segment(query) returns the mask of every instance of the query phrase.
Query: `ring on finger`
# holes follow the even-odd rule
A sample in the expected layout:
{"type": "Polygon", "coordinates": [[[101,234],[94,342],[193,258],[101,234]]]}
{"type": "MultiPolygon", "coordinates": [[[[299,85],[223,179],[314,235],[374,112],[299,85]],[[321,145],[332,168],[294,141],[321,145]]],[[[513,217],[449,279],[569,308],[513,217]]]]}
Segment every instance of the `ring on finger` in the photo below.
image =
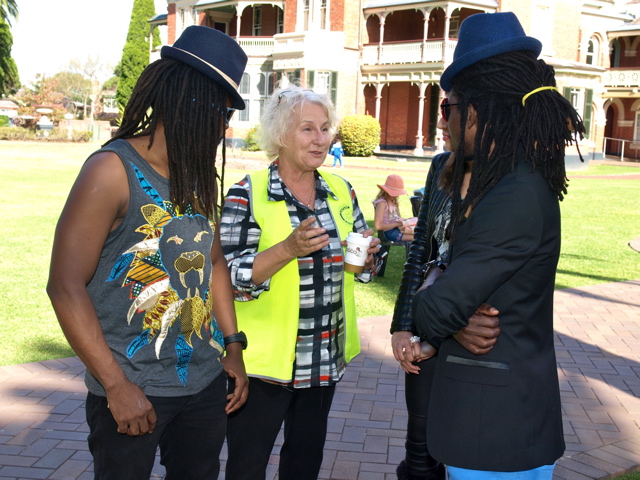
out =
{"type": "Polygon", "coordinates": [[[418,342],[421,340],[419,336],[413,336],[409,339],[411,344],[418,342]]]}

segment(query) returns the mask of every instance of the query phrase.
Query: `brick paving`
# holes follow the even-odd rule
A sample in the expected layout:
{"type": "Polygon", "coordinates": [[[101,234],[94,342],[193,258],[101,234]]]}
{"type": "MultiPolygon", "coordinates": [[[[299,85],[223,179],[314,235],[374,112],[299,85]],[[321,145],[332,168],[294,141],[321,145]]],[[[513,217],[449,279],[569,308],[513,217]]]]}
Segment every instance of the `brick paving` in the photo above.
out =
{"type": "MultiPolygon", "coordinates": [[[[556,345],[567,448],[555,471],[556,480],[608,479],[640,468],[640,280],[556,291],[555,305],[556,345]]],[[[0,479],[51,479],[88,480],[93,478],[91,457],[86,446],[87,425],[84,420],[84,400],[86,392],[83,381],[84,367],[76,357],[0,368],[0,479]]],[[[337,390],[329,423],[329,430],[320,480],[395,480],[395,467],[402,458],[406,418],[403,378],[390,351],[388,330],[389,316],[360,319],[363,352],[350,365],[337,390]]],[[[280,437],[269,466],[267,479],[277,479],[277,454],[281,441],[280,437]]],[[[163,478],[163,468],[157,462],[152,478],[163,478]]],[[[223,469],[226,454],[223,450],[223,469]]]]}

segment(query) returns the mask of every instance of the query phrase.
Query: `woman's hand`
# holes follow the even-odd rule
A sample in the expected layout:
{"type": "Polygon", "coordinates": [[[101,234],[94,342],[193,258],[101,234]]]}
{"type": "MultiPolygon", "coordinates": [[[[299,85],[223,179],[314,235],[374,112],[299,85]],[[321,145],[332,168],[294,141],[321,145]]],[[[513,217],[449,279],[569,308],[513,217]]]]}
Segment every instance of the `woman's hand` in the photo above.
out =
{"type": "Polygon", "coordinates": [[[282,242],[285,249],[293,258],[309,256],[313,252],[320,250],[330,244],[329,235],[325,233],[326,229],[322,227],[313,227],[316,221],[316,217],[309,217],[301,222],[299,226],[282,242]]]}
{"type": "Polygon", "coordinates": [[[420,342],[412,342],[411,339],[414,336],[412,332],[404,331],[397,331],[392,334],[392,338],[391,340],[394,357],[400,364],[401,368],[407,373],[418,374],[420,370],[418,366],[413,363],[419,359],[420,355],[420,342]]]}
{"type": "Polygon", "coordinates": [[[368,255],[365,264],[365,270],[373,270],[375,260],[374,256],[380,249],[380,245],[381,241],[378,237],[374,237],[373,238],[374,233],[373,229],[368,229],[362,233],[364,237],[373,237],[370,244],[367,250],[368,255]]]}

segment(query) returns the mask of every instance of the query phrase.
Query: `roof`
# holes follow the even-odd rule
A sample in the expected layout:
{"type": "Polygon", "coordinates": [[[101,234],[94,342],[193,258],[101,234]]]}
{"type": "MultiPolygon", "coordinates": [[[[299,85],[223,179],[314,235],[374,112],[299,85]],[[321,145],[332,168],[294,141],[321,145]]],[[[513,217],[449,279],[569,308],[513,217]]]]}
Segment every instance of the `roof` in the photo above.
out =
{"type": "Polygon", "coordinates": [[[9,100],[0,100],[0,109],[7,110],[7,109],[11,109],[18,110],[18,105],[13,102],[9,100]]]}

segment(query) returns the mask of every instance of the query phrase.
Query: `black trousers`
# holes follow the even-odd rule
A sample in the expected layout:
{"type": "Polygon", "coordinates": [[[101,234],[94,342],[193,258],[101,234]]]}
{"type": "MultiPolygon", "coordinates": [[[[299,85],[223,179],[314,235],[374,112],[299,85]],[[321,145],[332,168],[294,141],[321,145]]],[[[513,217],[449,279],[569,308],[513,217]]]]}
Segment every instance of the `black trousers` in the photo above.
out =
{"type": "Polygon", "coordinates": [[[430,455],[427,446],[427,418],[429,402],[436,363],[436,356],[428,360],[419,363],[420,370],[419,374],[405,374],[405,397],[408,413],[407,435],[405,445],[406,450],[405,465],[405,471],[409,478],[432,479],[444,478],[444,467],[430,455]]]}
{"type": "Polygon", "coordinates": [[[254,378],[250,378],[249,393],[248,400],[242,408],[229,416],[227,432],[228,457],[225,476],[226,480],[258,480],[265,479],[266,469],[276,438],[284,420],[284,442],[280,451],[279,480],[316,480],[322,463],[328,416],[336,386],[295,389],[270,383],[254,378]]]}
{"type": "Polygon", "coordinates": [[[157,424],[153,433],[140,436],[129,436],[117,432],[117,424],[107,406],[106,398],[89,393],[86,402],[86,414],[90,432],[88,438],[89,448],[94,460],[94,474],[96,480],[148,480],[151,474],[158,445],[161,453],[161,462],[166,468],[166,480],[206,480],[217,479],[220,468],[219,455],[224,442],[227,417],[225,410],[227,389],[226,384],[227,375],[223,372],[208,386],[198,394],[181,397],[147,397],[153,406],[157,417],[157,424]]]}

